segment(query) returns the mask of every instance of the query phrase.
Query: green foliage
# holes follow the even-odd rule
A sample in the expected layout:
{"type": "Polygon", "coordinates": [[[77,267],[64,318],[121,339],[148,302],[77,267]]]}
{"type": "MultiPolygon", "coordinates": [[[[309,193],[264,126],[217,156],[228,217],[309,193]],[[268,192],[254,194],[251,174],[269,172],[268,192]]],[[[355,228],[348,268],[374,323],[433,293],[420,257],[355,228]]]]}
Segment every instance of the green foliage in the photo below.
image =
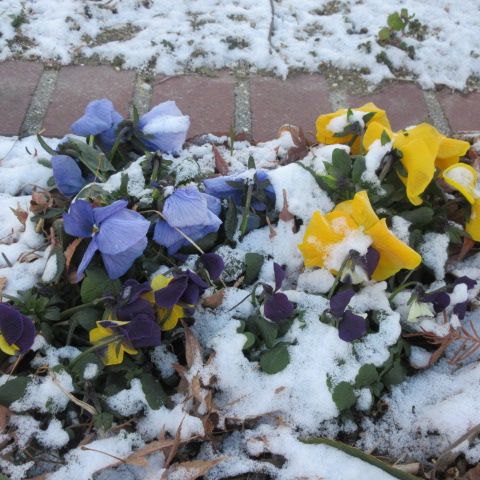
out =
{"type": "Polygon", "coordinates": [[[344,410],[349,408],[353,406],[357,401],[357,397],[354,392],[354,387],[349,383],[345,381],[342,381],[334,387],[332,394],[332,398],[336,405],[339,410],[344,410]]]}
{"type": "Polygon", "coordinates": [[[245,254],[245,275],[244,282],[247,286],[253,284],[258,277],[260,271],[264,262],[263,256],[257,253],[252,252],[245,254]]]}
{"type": "Polygon", "coordinates": [[[0,386],[0,404],[6,407],[10,407],[11,404],[23,397],[27,389],[31,382],[31,378],[18,376],[20,377],[13,378],[7,381],[7,382],[0,386]]]}
{"type": "Polygon", "coordinates": [[[288,349],[288,344],[285,342],[280,342],[273,347],[273,348],[262,353],[260,357],[260,367],[265,373],[272,374],[278,373],[286,368],[290,361],[288,349]]]}
{"type": "Polygon", "coordinates": [[[110,294],[112,295],[120,292],[122,284],[119,279],[111,280],[105,270],[99,267],[95,267],[86,270],[86,277],[83,281],[81,287],[81,295],[83,303],[89,303],[101,297],[106,294],[110,294]]]}

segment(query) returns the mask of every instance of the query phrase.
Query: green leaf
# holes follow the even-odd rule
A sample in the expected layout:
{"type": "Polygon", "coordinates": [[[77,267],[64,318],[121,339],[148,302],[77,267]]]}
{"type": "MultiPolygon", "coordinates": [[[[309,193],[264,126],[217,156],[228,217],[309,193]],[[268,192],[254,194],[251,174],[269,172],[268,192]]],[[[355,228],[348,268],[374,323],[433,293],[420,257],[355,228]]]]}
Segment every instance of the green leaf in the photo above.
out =
{"type": "Polygon", "coordinates": [[[393,365],[382,377],[382,381],[384,385],[388,388],[394,385],[401,384],[404,380],[406,375],[406,371],[404,367],[401,363],[401,359],[397,359],[393,364],[393,365]]]}
{"type": "Polygon", "coordinates": [[[76,374],[80,379],[85,380],[84,375],[85,369],[88,364],[92,364],[97,365],[97,373],[94,378],[98,377],[102,372],[104,367],[103,363],[99,357],[96,352],[92,352],[79,359],[72,369],[72,372],[76,374]]]}
{"type": "Polygon", "coordinates": [[[395,468],[364,452],[356,448],[347,445],[341,442],[333,440],[321,438],[314,438],[316,439],[300,440],[306,444],[322,444],[339,450],[351,456],[380,469],[398,480],[420,480],[419,478],[395,468]]]}
{"type": "Polygon", "coordinates": [[[249,348],[254,345],[255,341],[255,335],[254,335],[250,332],[242,332],[245,336],[246,337],[246,341],[242,348],[244,350],[248,349],[249,348]]]}
{"type": "Polygon", "coordinates": [[[94,173],[98,171],[103,172],[114,172],[116,171],[112,164],[108,160],[105,156],[89,145],[79,140],[69,137],[69,141],[77,148],[80,153],[79,160],[87,166],[88,169],[94,173]]]}
{"type": "Polygon", "coordinates": [[[273,349],[263,352],[260,357],[260,366],[262,370],[266,373],[270,374],[274,374],[279,372],[286,368],[290,361],[288,349],[288,344],[285,342],[279,342],[273,349]]]}
{"type": "MultiPolygon", "coordinates": [[[[50,162],[49,160],[42,158],[41,158],[37,160],[37,162],[38,164],[43,166],[47,168],[52,168],[51,160],[50,162]]],[[[52,178],[54,177],[49,177],[52,178]]],[[[0,478],[1,480],[1,476],[0,478]]]]}
{"type": "Polygon", "coordinates": [[[354,392],[354,388],[349,382],[343,381],[335,386],[332,394],[332,398],[334,402],[339,410],[344,410],[354,405],[357,401],[357,397],[354,392]]]}
{"type": "Polygon", "coordinates": [[[11,404],[23,397],[32,378],[26,377],[16,377],[8,381],[0,387],[0,404],[6,407],[10,407],[11,404]]]}
{"type": "Polygon", "coordinates": [[[119,279],[111,280],[104,269],[96,266],[95,268],[87,269],[86,273],[86,277],[83,281],[81,287],[81,297],[83,303],[88,303],[103,296],[105,294],[114,294],[119,293],[122,287],[121,281],[119,279]]]}
{"type": "Polygon", "coordinates": [[[357,156],[354,162],[353,161],[352,174],[352,180],[354,184],[361,184],[362,182],[361,178],[366,169],[366,164],[365,157],[363,156],[357,156]]]}
{"type": "Polygon", "coordinates": [[[70,322],[76,322],[87,331],[91,330],[96,327],[96,322],[102,319],[102,312],[92,307],[75,312],[71,317],[70,322]]]}
{"type": "Polygon", "coordinates": [[[386,131],[387,130],[383,130],[382,134],[381,135],[381,145],[383,146],[390,142],[391,140],[391,139],[386,131]]]}
{"type": "Polygon", "coordinates": [[[45,151],[51,155],[54,156],[58,155],[59,153],[48,145],[41,136],[40,134],[37,134],[37,139],[40,144],[45,151]]]}
{"type": "Polygon", "coordinates": [[[273,348],[276,339],[278,335],[278,326],[271,322],[260,316],[252,316],[247,319],[248,330],[252,332],[265,344],[267,348],[273,348]]]}
{"type": "Polygon", "coordinates": [[[341,149],[335,149],[332,154],[332,164],[336,169],[339,175],[334,175],[338,178],[348,178],[350,175],[352,167],[352,161],[349,155],[345,150],[341,149]]]}
{"type": "Polygon", "coordinates": [[[10,478],[5,476],[6,475],[0,474],[0,480],[10,480],[10,478]]]}
{"type": "Polygon", "coordinates": [[[238,223],[237,212],[236,206],[232,197],[229,197],[228,202],[228,208],[226,212],[226,216],[224,224],[226,238],[230,241],[233,241],[233,238],[236,232],[238,223]]]}
{"type": "Polygon", "coordinates": [[[253,156],[250,155],[248,159],[248,169],[256,169],[255,161],[253,157],[253,156]]]}
{"type": "Polygon", "coordinates": [[[378,374],[376,368],[374,364],[365,364],[360,368],[358,373],[355,379],[355,388],[359,388],[371,385],[378,380],[378,374]]]}
{"type": "Polygon", "coordinates": [[[114,417],[111,413],[105,412],[101,413],[100,413],[93,416],[94,425],[97,430],[103,429],[104,431],[108,431],[111,427],[113,423],[114,417]]]}
{"type": "Polygon", "coordinates": [[[262,255],[257,253],[252,252],[245,255],[245,276],[244,281],[245,285],[249,285],[253,283],[257,279],[264,262],[264,259],[262,255]]]}
{"type": "Polygon", "coordinates": [[[420,207],[413,210],[400,213],[398,215],[411,223],[415,226],[419,227],[430,223],[433,218],[434,214],[434,210],[428,207],[420,207]]]}
{"type": "Polygon", "coordinates": [[[378,32],[378,39],[381,41],[388,41],[391,37],[391,32],[389,28],[385,27],[378,32]]]}
{"type": "Polygon", "coordinates": [[[400,31],[404,29],[406,25],[406,22],[404,22],[398,12],[394,12],[394,13],[388,16],[387,21],[388,26],[395,31],[400,31]]]}
{"type": "Polygon", "coordinates": [[[160,383],[150,374],[145,373],[140,376],[140,380],[144,394],[150,408],[157,410],[168,402],[168,398],[163,389],[160,383]]]}
{"type": "Polygon", "coordinates": [[[60,277],[63,272],[65,265],[65,256],[62,248],[58,245],[56,245],[51,251],[49,257],[48,256],[49,260],[52,256],[56,256],[56,273],[53,279],[48,282],[49,283],[54,283],[58,281],[60,277]]]}
{"type": "Polygon", "coordinates": [[[377,112],[373,111],[374,112],[369,112],[365,114],[362,118],[363,121],[365,125],[375,116],[377,112]]]}

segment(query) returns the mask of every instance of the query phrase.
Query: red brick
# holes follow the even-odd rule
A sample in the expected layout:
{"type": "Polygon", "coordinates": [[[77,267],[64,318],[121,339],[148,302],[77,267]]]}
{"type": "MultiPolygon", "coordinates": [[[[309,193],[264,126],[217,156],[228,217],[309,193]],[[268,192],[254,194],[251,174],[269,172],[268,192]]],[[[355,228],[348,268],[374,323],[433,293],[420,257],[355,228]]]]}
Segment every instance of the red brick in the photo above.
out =
{"type": "Polygon", "coordinates": [[[428,121],[429,113],[422,91],[419,86],[409,83],[403,83],[399,82],[390,84],[379,92],[363,96],[347,95],[348,108],[357,108],[369,102],[373,102],[377,106],[387,112],[387,116],[394,131],[413,125],[428,121]]]}
{"type": "Polygon", "coordinates": [[[329,113],[331,109],[328,94],[328,86],[323,76],[318,74],[300,74],[285,80],[266,77],[252,77],[251,84],[252,133],[255,141],[275,139],[278,129],[285,124],[291,124],[302,128],[305,133],[309,131],[315,132],[315,121],[320,114],[329,113]]]}
{"type": "Polygon", "coordinates": [[[168,100],[174,100],[183,114],[190,116],[190,127],[188,133],[189,138],[203,133],[228,132],[229,126],[234,124],[234,76],[225,70],[218,72],[218,77],[209,77],[198,75],[190,75],[167,78],[163,76],[158,76],[153,89],[152,102],[152,107],[168,100]]]}
{"type": "Polygon", "coordinates": [[[453,132],[466,131],[476,131],[480,130],[480,93],[471,93],[464,95],[445,88],[437,92],[437,96],[443,108],[451,128],[453,132]]]}
{"type": "Polygon", "coordinates": [[[0,63],[0,116],[1,120],[0,125],[0,135],[18,135],[22,123],[41,74],[43,70],[42,63],[7,61],[0,63]]]}
{"type": "Polygon", "coordinates": [[[56,87],[52,95],[52,99],[47,111],[46,117],[44,122],[45,136],[61,137],[70,132],[71,124],[83,115],[84,110],[88,103],[93,100],[107,98],[112,101],[115,109],[126,118],[132,98],[135,79],[135,71],[117,71],[111,66],[67,66],[60,70],[56,87]]]}

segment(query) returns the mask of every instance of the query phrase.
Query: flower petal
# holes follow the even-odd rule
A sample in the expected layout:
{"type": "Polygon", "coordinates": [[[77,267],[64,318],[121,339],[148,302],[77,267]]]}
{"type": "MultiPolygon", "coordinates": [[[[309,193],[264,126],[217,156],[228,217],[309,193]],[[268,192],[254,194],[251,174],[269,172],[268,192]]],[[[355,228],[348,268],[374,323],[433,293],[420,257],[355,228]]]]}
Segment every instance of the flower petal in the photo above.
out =
{"type": "Polygon", "coordinates": [[[78,200],[71,204],[69,213],[63,213],[64,225],[64,229],[67,234],[77,237],[81,237],[85,238],[92,237],[94,221],[93,209],[87,201],[83,200],[78,200]]]}
{"type": "Polygon", "coordinates": [[[145,235],[135,244],[125,250],[115,254],[106,254],[102,252],[102,258],[109,278],[114,279],[118,278],[125,273],[133,264],[136,259],[141,256],[147,245],[148,241],[145,235]]]}
{"type": "Polygon", "coordinates": [[[52,156],[51,161],[55,183],[60,192],[66,197],[71,198],[77,193],[78,193],[85,182],[81,170],[75,161],[71,157],[64,155],[55,155],[57,156],[52,156]]]}
{"type": "Polygon", "coordinates": [[[4,338],[6,342],[10,345],[16,344],[17,340],[22,336],[24,325],[22,318],[22,314],[14,308],[2,303],[0,306],[0,332],[4,338]]]}
{"type": "Polygon", "coordinates": [[[201,262],[207,270],[212,280],[217,280],[225,268],[224,262],[221,256],[217,254],[213,253],[203,254],[200,258],[201,262]]]}
{"type": "Polygon", "coordinates": [[[128,339],[134,348],[139,348],[153,346],[159,346],[161,343],[161,333],[160,328],[157,323],[147,316],[140,314],[127,324],[119,329],[123,332],[125,332],[128,339]]]}
{"type": "Polygon", "coordinates": [[[277,293],[270,297],[265,301],[264,306],[264,316],[273,322],[277,323],[284,319],[289,318],[292,314],[294,310],[294,305],[290,302],[288,298],[285,294],[281,293],[277,293]]]}
{"type": "Polygon", "coordinates": [[[400,240],[388,230],[385,219],[382,219],[364,233],[370,236],[373,242],[372,247],[379,252],[380,258],[377,267],[372,275],[372,279],[379,281],[386,279],[398,272],[401,269],[412,269],[417,267],[421,262],[421,256],[411,248],[400,240]]]}
{"type": "Polygon", "coordinates": [[[348,200],[337,204],[333,211],[336,212],[344,212],[352,216],[359,226],[361,226],[367,229],[374,225],[379,219],[372,207],[368,195],[366,191],[361,191],[356,193],[353,200],[348,200]]]}
{"type": "Polygon", "coordinates": [[[97,207],[93,209],[94,213],[94,223],[97,225],[101,224],[104,220],[122,210],[126,208],[129,203],[125,200],[117,200],[111,204],[103,207],[97,207]]]}
{"type": "Polygon", "coordinates": [[[443,173],[443,177],[445,182],[457,190],[466,198],[469,203],[473,204],[477,195],[477,190],[478,172],[470,165],[462,163],[456,163],[446,169],[443,173]]]}
{"type": "Polygon", "coordinates": [[[180,228],[194,225],[205,224],[208,218],[207,198],[199,192],[197,188],[193,187],[181,188],[177,189],[173,194],[166,199],[163,211],[166,220],[170,226],[180,228]]]}
{"type": "Polygon", "coordinates": [[[355,291],[352,289],[348,289],[334,295],[330,300],[330,308],[333,313],[338,317],[342,317],[343,313],[344,313],[347,306],[355,294],[355,291]]]}
{"type": "Polygon", "coordinates": [[[83,136],[92,135],[97,135],[111,128],[114,122],[112,117],[115,112],[117,121],[119,114],[114,109],[112,102],[106,98],[101,100],[94,100],[88,104],[85,110],[84,116],[72,124],[71,130],[74,134],[83,136]]]}
{"type": "Polygon", "coordinates": [[[84,271],[85,270],[92,259],[95,253],[98,249],[95,238],[94,237],[88,246],[78,268],[77,273],[77,282],[80,281],[81,276],[84,271]]]}
{"type": "Polygon", "coordinates": [[[351,342],[358,339],[362,336],[366,329],[366,321],[364,317],[360,315],[355,314],[349,310],[346,310],[343,316],[343,318],[340,322],[338,327],[339,337],[343,340],[347,342],[351,342]]]}
{"type": "Polygon", "coordinates": [[[180,299],[184,293],[187,287],[188,283],[188,279],[185,275],[183,277],[175,279],[169,282],[167,286],[161,289],[155,291],[155,301],[157,306],[164,308],[172,308],[180,299]]]}
{"type": "MultiPolygon", "coordinates": [[[[446,137],[445,135],[439,134],[440,142],[439,148],[435,162],[436,167],[440,168],[441,172],[443,171],[452,165],[458,163],[460,157],[465,155],[470,148],[470,143],[465,141],[446,137]]],[[[442,178],[442,172],[438,177],[442,178]]]]}
{"type": "Polygon", "coordinates": [[[23,354],[27,353],[31,348],[34,342],[36,335],[36,331],[35,326],[31,318],[21,314],[21,318],[23,325],[23,330],[21,335],[15,342],[15,344],[18,348],[18,353],[23,354]]]}
{"type": "Polygon", "coordinates": [[[277,292],[281,287],[283,282],[286,277],[286,273],[284,269],[278,264],[274,261],[273,268],[274,266],[275,286],[275,292],[277,292]]]}
{"type": "Polygon", "coordinates": [[[465,231],[471,236],[474,241],[480,241],[480,197],[476,198],[472,206],[471,214],[469,220],[466,224],[465,231]]]}

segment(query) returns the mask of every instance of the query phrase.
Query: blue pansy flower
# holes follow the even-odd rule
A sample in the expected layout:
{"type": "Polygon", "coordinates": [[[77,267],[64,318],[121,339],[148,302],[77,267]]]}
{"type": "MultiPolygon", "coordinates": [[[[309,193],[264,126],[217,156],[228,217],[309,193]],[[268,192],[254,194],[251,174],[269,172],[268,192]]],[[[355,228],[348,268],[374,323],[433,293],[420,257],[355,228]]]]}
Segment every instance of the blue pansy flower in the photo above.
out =
{"type": "Polygon", "coordinates": [[[102,99],[93,101],[88,104],[82,117],[72,124],[71,130],[74,134],[82,136],[92,135],[97,136],[98,140],[106,149],[110,150],[115,143],[116,139],[115,131],[119,123],[125,120],[120,113],[116,112],[111,101],[107,99],[102,99]]]}
{"type": "Polygon", "coordinates": [[[71,198],[78,193],[86,181],[79,166],[75,160],[69,156],[65,155],[54,155],[51,159],[53,174],[57,188],[66,198],[71,198]]]}
{"type": "Polygon", "coordinates": [[[255,183],[251,201],[251,207],[255,210],[262,211],[267,209],[269,202],[275,204],[276,197],[274,189],[269,180],[267,170],[255,170],[256,178],[251,178],[251,169],[237,174],[228,176],[221,176],[214,178],[203,180],[206,187],[206,193],[220,199],[226,199],[231,197],[234,202],[237,206],[243,206],[246,200],[244,199],[247,188],[248,181],[254,181],[255,183]]]}
{"type": "Polygon", "coordinates": [[[362,336],[366,329],[366,321],[364,316],[355,314],[350,310],[347,309],[348,304],[355,294],[354,289],[348,289],[333,296],[330,301],[330,311],[336,318],[338,322],[338,331],[340,339],[349,342],[359,339],[362,336]]]}
{"type": "Polygon", "coordinates": [[[128,202],[124,200],[119,200],[106,207],[93,208],[91,204],[84,200],[78,200],[71,204],[69,213],[63,214],[65,232],[73,236],[92,239],[78,268],[77,277],[78,281],[97,250],[101,253],[106,270],[110,278],[114,279],[123,275],[143,252],[147,245],[147,240],[146,236],[150,223],[138,213],[126,208],[128,202]]]}
{"type": "Polygon", "coordinates": [[[216,198],[200,192],[195,186],[177,189],[173,194],[166,199],[163,210],[163,214],[166,220],[160,219],[156,224],[153,238],[157,243],[166,247],[169,254],[173,254],[183,246],[190,245],[190,242],[180,233],[176,229],[180,230],[195,242],[210,233],[218,231],[222,221],[217,217],[220,213],[221,207],[220,201],[216,198]]]}
{"type": "Polygon", "coordinates": [[[154,136],[151,138],[141,138],[140,140],[149,150],[154,151],[160,150],[168,154],[178,152],[181,148],[186,139],[190,121],[189,117],[182,114],[174,101],[167,101],[158,105],[139,118],[138,128],[145,134],[154,136]]]}

